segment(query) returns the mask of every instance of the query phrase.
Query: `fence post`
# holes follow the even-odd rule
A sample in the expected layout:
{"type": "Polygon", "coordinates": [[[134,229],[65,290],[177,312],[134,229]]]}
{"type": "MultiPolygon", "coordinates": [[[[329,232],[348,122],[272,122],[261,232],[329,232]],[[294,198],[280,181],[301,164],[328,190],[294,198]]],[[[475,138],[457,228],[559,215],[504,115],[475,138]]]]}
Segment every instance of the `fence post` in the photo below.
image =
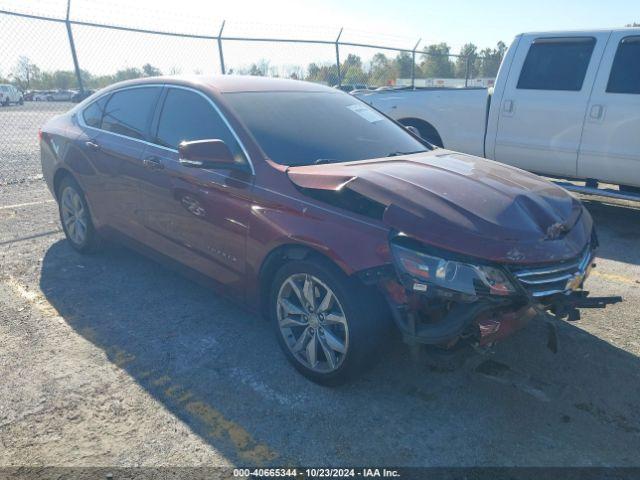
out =
{"type": "Polygon", "coordinates": [[[339,46],[339,42],[341,35],[343,31],[343,27],[341,27],[341,28],[335,42],[336,55],[337,75],[338,85],[340,88],[342,79],[341,76],[341,67],[340,63],[339,46]]]}
{"type": "Polygon", "coordinates": [[[466,59],[465,76],[465,87],[468,87],[468,83],[470,71],[470,55],[467,55],[466,59]]]}
{"type": "Polygon", "coordinates": [[[79,90],[81,95],[85,94],[84,93],[84,88],[81,76],[81,73],[77,56],[71,24],[70,20],[70,16],[71,0],[67,0],[67,7],[66,18],[65,22],[67,30],[70,47],[76,76],[79,90]]]}
{"type": "Polygon", "coordinates": [[[223,51],[222,42],[222,36],[223,30],[225,26],[226,21],[224,20],[223,20],[221,25],[217,39],[220,60],[221,72],[224,76],[226,73],[223,51]]]}
{"type": "Polygon", "coordinates": [[[413,49],[412,50],[412,59],[411,80],[411,85],[412,89],[415,88],[415,68],[416,52],[417,48],[421,41],[421,37],[416,43],[413,49]]]}

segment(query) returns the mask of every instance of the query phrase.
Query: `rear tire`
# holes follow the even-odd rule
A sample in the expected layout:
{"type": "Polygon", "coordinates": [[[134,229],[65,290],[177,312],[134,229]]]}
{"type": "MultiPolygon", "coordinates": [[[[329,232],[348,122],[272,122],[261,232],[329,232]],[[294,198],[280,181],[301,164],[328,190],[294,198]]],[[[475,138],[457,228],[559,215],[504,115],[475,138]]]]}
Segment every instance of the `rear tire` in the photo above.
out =
{"type": "Polygon", "coordinates": [[[66,238],[74,249],[81,253],[91,253],[99,250],[102,243],[100,238],[95,229],[91,216],[83,191],[75,180],[71,176],[66,176],[60,183],[57,192],[60,219],[66,238]]]}
{"type": "Polygon", "coordinates": [[[380,307],[376,296],[357,281],[348,277],[334,265],[320,257],[286,263],[275,275],[270,292],[269,306],[271,319],[280,345],[287,358],[298,371],[312,381],[324,385],[336,386],[353,379],[371,364],[372,354],[380,344],[387,324],[384,317],[385,309],[380,307]]]}

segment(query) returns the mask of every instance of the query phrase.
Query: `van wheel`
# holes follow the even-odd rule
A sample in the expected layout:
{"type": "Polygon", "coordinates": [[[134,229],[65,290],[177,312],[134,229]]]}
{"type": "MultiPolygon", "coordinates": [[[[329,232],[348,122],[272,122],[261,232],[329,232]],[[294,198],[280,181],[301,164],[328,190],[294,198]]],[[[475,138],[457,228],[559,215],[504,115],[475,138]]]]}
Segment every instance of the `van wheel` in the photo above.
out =
{"type": "Polygon", "coordinates": [[[19,103],[18,101],[19,105],[23,105],[24,103],[24,99],[22,98],[20,98],[19,103]]]}
{"type": "Polygon", "coordinates": [[[101,243],[100,239],[94,227],[88,207],[83,193],[76,181],[72,178],[67,176],[62,180],[58,189],[58,202],[60,219],[66,238],[74,249],[82,253],[89,253],[99,250],[101,243]]]}
{"type": "Polygon", "coordinates": [[[327,385],[337,385],[352,379],[371,363],[371,354],[381,341],[384,323],[380,313],[385,309],[375,308],[375,297],[358,282],[348,277],[328,261],[312,259],[286,263],[275,275],[270,294],[270,313],[279,343],[288,359],[299,372],[316,383],[327,385]]]}

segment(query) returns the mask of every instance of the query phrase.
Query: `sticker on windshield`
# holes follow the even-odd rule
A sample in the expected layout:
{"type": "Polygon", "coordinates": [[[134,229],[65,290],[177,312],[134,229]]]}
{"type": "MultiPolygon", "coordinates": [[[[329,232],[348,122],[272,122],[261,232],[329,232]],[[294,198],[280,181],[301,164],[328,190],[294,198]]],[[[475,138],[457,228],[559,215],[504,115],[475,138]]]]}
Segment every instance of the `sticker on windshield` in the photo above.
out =
{"type": "Polygon", "coordinates": [[[370,108],[365,105],[357,104],[347,106],[347,108],[360,116],[364,119],[371,123],[376,123],[374,122],[380,121],[385,118],[374,110],[370,108]]]}

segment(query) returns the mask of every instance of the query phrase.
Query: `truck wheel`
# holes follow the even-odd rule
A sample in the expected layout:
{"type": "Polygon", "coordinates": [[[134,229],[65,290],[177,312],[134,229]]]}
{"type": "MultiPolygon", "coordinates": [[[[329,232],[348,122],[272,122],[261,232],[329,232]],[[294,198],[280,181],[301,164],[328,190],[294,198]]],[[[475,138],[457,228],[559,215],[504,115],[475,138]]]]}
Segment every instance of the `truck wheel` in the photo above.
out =
{"type": "Polygon", "coordinates": [[[443,143],[440,136],[437,131],[433,126],[428,123],[421,120],[415,119],[403,119],[398,121],[405,126],[412,126],[416,128],[420,134],[420,137],[433,145],[443,148],[443,143]]]}
{"type": "Polygon", "coordinates": [[[89,253],[99,250],[101,243],[100,239],[94,227],[86,200],[81,189],[75,180],[68,176],[62,180],[58,189],[58,202],[60,218],[65,235],[72,247],[79,252],[84,253],[89,253]]]}
{"type": "Polygon", "coordinates": [[[24,99],[22,98],[20,98],[19,103],[18,101],[19,105],[23,105],[24,103],[24,99]]]}
{"type": "Polygon", "coordinates": [[[299,372],[312,381],[325,385],[337,385],[352,379],[370,364],[371,354],[381,340],[384,323],[380,315],[381,309],[373,307],[376,303],[374,296],[355,280],[348,277],[330,262],[319,259],[292,261],[286,264],[276,273],[270,293],[270,314],[280,346],[288,359],[299,372]]]}

